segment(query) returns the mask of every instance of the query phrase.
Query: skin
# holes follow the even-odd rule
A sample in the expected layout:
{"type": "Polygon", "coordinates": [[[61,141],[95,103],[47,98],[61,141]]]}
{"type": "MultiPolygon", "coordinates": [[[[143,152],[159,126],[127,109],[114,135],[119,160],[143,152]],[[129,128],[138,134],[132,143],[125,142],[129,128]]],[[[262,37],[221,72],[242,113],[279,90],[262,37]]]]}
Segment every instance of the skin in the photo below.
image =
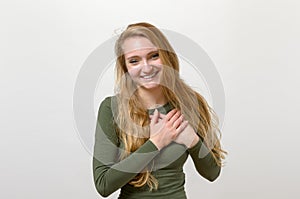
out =
{"type": "Polygon", "coordinates": [[[140,90],[144,92],[151,92],[161,86],[159,84],[160,80],[160,76],[162,68],[162,63],[159,57],[158,49],[147,39],[143,37],[130,37],[124,41],[123,46],[124,54],[128,71],[132,79],[140,86],[140,90]],[[153,74],[157,74],[152,78],[147,79],[142,77],[148,76],[153,74]]]}
{"type": "MultiPolygon", "coordinates": [[[[141,97],[146,107],[150,107],[154,104],[165,104],[166,100],[161,91],[160,78],[162,70],[162,64],[157,47],[152,44],[147,38],[139,36],[135,36],[126,39],[122,46],[125,58],[126,67],[130,76],[139,87],[138,89],[138,93],[141,97]]],[[[161,114],[156,110],[151,118],[150,127],[150,139],[156,146],[160,150],[174,141],[180,144],[183,144],[189,148],[195,145],[199,139],[195,132],[188,123],[188,121],[184,121],[184,117],[179,110],[174,109],[166,115],[161,114]]]]}
{"type": "MultiPolygon", "coordinates": [[[[196,135],[196,133],[192,127],[187,123],[186,127],[183,130],[176,138],[174,141],[179,144],[184,144],[187,148],[191,148],[196,145],[200,138],[196,135]]],[[[154,116],[155,117],[159,118],[154,120],[158,120],[157,124],[158,123],[167,117],[165,116],[167,115],[162,114],[158,112],[157,111],[157,116],[154,115],[156,114],[150,116],[151,121],[152,121],[154,116]]]]}
{"type": "Polygon", "coordinates": [[[162,67],[162,63],[159,57],[158,51],[157,47],[152,44],[149,40],[143,37],[139,37],[135,36],[126,39],[122,46],[125,58],[125,61],[127,68],[129,74],[134,81],[139,87],[137,91],[139,95],[143,97],[143,103],[145,107],[149,108],[155,104],[164,104],[167,102],[164,96],[163,96],[160,84],[160,78],[162,67]],[[153,74],[157,74],[152,78],[146,79],[141,77],[149,76],[153,74]]]}

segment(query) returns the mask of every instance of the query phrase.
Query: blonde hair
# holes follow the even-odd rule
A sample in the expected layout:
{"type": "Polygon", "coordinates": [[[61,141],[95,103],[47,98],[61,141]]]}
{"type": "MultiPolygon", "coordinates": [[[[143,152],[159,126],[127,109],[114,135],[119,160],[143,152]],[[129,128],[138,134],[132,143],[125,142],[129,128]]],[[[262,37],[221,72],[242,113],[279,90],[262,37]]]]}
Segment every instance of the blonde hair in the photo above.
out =
{"type": "MultiPolygon", "coordinates": [[[[161,31],[154,26],[148,23],[136,23],[128,26],[126,30],[122,32],[115,44],[115,52],[117,57],[115,70],[116,76],[115,88],[117,105],[117,113],[115,119],[118,126],[117,132],[119,137],[124,143],[124,150],[119,159],[123,159],[136,150],[148,140],[150,135],[150,131],[149,126],[150,122],[147,110],[143,105],[139,96],[136,91],[137,87],[128,74],[124,54],[122,47],[124,40],[130,37],[139,36],[149,39],[158,49],[159,56],[163,64],[161,83],[162,87],[162,91],[167,101],[175,108],[179,109],[204,142],[212,150],[210,151],[219,166],[222,166],[222,159],[225,159],[226,152],[221,149],[220,141],[221,135],[218,125],[218,119],[215,113],[203,97],[184,82],[179,75],[179,63],[177,55],[166,38],[161,31]]],[[[150,187],[150,191],[158,188],[158,180],[150,173],[153,162],[140,173],[132,180],[128,183],[136,187],[140,187],[146,184],[150,187]]]]}

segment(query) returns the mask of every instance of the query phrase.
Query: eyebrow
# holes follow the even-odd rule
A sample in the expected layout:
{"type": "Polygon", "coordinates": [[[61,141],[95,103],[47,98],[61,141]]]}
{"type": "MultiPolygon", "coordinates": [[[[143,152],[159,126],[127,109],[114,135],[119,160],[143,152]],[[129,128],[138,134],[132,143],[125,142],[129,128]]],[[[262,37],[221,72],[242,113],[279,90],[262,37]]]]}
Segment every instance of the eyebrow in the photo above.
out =
{"type": "MultiPolygon", "coordinates": [[[[127,60],[138,57],[140,56],[135,55],[133,56],[131,56],[127,58],[127,60]]],[[[151,51],[148,53],[146,54],[148,55],[152,53],[158,52],[158,50],[155,50],[151,51]]]]}

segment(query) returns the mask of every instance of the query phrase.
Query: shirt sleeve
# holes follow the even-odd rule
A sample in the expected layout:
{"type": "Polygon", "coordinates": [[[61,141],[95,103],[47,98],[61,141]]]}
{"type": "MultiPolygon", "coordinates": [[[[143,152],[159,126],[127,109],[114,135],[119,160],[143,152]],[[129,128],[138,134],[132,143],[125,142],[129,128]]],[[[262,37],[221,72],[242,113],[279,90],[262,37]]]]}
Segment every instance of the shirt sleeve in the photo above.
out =
{"type": "Polygon", "coordinates": [[[211,153],[212,153],[203,142],[203,140],[199,135],[199,140],[196,145],[191,148],[188,149],[189,154],[190,154],[196,168],[196,169],[201,176],[208,180],[212,182],[213,181],[218,177],[221,171],[221,167],[217,165],[216,161],[211,153]]]}
{"type": "Polygon", "coordinates": [[[93,173],[94,181],[96,188],[98,192],[101,196],[106,197],[120,188],[126,184],[131,180],[147,166],[151,161],[159,152],[158,148],[149,140],[144,143],[139,149],[132,153],[126,158],[120,161],[117,160],[120,152],[119,143],[117,135],[114,127],[113,116],[111,108],[111,97],[107,97],[101,104],[99,108],[96,127],[93,160],[93,173]]]}

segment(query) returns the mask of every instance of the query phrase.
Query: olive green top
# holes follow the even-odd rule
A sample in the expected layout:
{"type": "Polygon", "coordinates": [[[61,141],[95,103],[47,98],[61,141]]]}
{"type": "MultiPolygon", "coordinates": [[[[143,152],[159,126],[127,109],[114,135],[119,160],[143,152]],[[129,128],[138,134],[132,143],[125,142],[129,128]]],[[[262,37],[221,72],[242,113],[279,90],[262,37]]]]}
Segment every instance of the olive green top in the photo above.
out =
{"type": "MultiPolygon", "coordinates": [[[[118,162],[118,157],[123,148],[123,144],[118,137],[116,133],[116,128],[112,111],[111,100],[114,97],[107,97],[101,103],[98,113],[95,137],[93,164],[93,168],[94,182],[97,190],[101,196],[106,197],[121,188],[119,198],[124,199],[141,199],[154,198],[163,199],[167,198],[178,199],[186,199],[184,187],[185,181],[185,175],[183,171],[183,166],[189,154],[190,154],[196,169],[201,176],[210,181],[214,181],[219,176],[221,169],[217,164],[207,147],[203,143],[201,138],[195,146],[188,149],[183,145],[173,142],[159,151],[157,147],[149,140],[148,140],[134,152],[124,159],[118,162]],[[147,185],[137,188],[128,183],[140,172],[148,165],[152,168],[151,174],[159,181],[158,189],[150,191],[147,185]]],[[[161,113],[165,114],[174,108],[168,103],[156,109],[161,113]]],[[[153,114],[155,109],[148,109],[148,114],[153,114]]]]}

